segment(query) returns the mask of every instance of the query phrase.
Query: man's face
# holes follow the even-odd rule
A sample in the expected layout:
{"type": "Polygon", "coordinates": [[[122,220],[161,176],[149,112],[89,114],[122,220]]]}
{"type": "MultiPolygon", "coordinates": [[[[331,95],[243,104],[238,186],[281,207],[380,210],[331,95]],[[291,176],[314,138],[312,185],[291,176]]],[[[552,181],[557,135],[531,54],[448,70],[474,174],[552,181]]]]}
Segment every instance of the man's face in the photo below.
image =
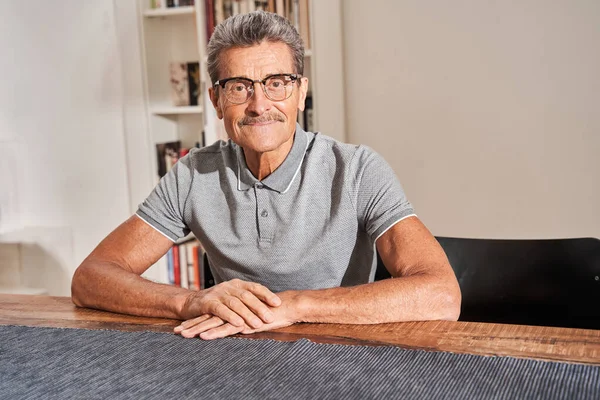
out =
{"type": "MultiPolygon", "coordinates": [[[[293,83],[293,90],[291,95],[288,99],[280,101],[274,101],[267,98],[260,84],[254,84],[254,93],[248,101],[242,104],[234,104],[227,100],[222,87],[218,86],[209,90],[211,99],[216,109],[218,117],[224,120],[224,124],[229,137],[246,151],[252,151],[258,153],[272,152],[279,150],[287,152],[291,146],[284,146],[289,143],[294,133],[298,110],[304,110],[304,103],[306,95],[308,82],[307,78],[302,78],[301,84],[293,83]]],[[[220,80],[232,77],[243,77],[255,80],[261,80],[268,76],[275,74],[295,73],[291,52],[287,45],[280,42],[268,42],[264,41],[259,45],[250,47],[229,49],[220,54],[221,67],[219,76],[220,80]]]]}

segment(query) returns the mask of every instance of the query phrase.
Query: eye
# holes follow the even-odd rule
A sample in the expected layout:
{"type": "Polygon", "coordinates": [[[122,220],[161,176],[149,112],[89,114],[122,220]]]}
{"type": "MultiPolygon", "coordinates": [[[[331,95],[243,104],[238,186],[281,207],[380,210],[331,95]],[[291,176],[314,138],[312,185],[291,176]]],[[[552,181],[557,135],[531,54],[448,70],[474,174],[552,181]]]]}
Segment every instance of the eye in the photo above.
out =
{"type": "Polygon", "coordinates": [[[244,84],[242,83],[236,83],[232,85],[231,89],[232,91],[236,91],[240,92],[245,90],[246,88],[244,84]]]}
{"type": "Polygon", "coordinates": [[[286,78],[282,76],[276,76],[268,79],[267,84],[268,88],[278,89],[284,87],[287,83],[286,78]]]}
{"type": "Polygon", "coordinates": [[[227,90],[233,92],[240,92],[247,91],[247,83],[243,81],[239,80],[235,80],[227,82],[227,90]]]}

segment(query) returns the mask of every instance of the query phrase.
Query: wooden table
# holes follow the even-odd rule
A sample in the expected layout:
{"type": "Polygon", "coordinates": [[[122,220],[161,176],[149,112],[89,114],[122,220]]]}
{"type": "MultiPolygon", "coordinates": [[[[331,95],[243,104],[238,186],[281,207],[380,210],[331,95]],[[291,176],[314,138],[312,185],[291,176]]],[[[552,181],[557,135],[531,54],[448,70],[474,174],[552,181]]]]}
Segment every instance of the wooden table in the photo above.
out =
{"type": "MultiPolygon", "coordinates": [[[[563,361],[576,363],[600,365],[600,330],[591,330],[464,322],[432,321],[428,322],[414,322],[368,325],[314,324],[298,324],[273,331],[243,336],[249,338],[293,341],[304,338],[320,343],[357,344],[362,345],[393,345],[405,348],[485,355],[493,355],[563,361]]],[[[0,295],[0,325],[13,325],[94,329],[110,329],[126,331],[143,331],[170,332],[180,321],[175,320],[132,316],[76,307],[68,297],[33,296],[23,295],[0,295]]]]}

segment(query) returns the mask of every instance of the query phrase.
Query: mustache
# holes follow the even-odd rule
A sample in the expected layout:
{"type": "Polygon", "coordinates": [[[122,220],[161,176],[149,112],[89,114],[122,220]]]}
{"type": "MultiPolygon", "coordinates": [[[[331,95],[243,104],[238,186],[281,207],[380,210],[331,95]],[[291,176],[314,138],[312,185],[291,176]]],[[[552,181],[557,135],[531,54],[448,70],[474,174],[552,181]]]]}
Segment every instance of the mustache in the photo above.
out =
{"type": "Polygon", "coordinates": [[[272,121],[285,122],[285,117],[279,114],[271,113],[273,114],[264,114],[258,117],[250,117],[246,116],[238,122],[239,126],[261,123],[272,121]]]}

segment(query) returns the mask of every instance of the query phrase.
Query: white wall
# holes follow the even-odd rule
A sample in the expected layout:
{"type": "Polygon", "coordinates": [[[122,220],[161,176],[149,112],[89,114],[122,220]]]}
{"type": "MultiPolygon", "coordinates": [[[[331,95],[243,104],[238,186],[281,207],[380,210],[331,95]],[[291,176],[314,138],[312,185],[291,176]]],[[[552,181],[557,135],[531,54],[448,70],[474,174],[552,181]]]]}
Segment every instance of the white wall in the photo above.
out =
{"type": "MultiPolygon", "coordinates": [[[[51,294],[69,294],[70,277],[76,267],[101,239],[127,217],[130,213],[125,159],[121,71],[112,0],[91,1],[63,0],[56,2],[38,0],[22,2],[12,1],[3,3],[0,15],[0,76],[0,157],[0,186],[0,240],[13,240],[25,237],[28,241],[37,240],[47,256],[56,260],[51,274],[62,276],[48,288],[51,294]],[[58,231],[62,238],[57,244],[54,236],[58,231]]],[[[46,271],[34,266],[33,274],[44,275],[46,271]]]]}
{"type": "Polygon", "coordinates": [[[435,1],[344,0],[343,9],[347,128],[349,142],[368,144],[382,154],[394,168],[420,216],[436,235],[505,238],[528,238],[600,236],[600,2],[593,0],[528,0],[520,2],[486,2],[475,0],[435,1]]]}

